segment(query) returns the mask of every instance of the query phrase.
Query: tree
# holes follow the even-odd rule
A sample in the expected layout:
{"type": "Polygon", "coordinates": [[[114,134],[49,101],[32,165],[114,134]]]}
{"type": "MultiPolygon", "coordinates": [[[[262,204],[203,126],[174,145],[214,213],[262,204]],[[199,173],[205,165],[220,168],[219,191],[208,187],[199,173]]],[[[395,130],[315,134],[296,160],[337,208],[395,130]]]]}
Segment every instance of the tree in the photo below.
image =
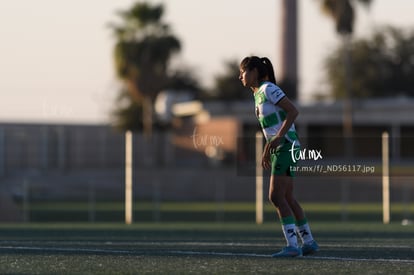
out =
{"type": "MultiPolygon", "coordinates": [[[[414,31],[406,32],[391,27],[379,29],[369,38],[353,41],[351,53],[352,57],[351,63],[354,73],[351,85],[351,89],[355,98],[385,97],[399,94],[407,96],[414,96],[414,77],[414,62],[412,57],[414,56],[414,31]]],[[[332,97],[339,99],[343,99],[346,95],[345,84],[343,57],[344,46],[342,45],[327,57],[325,64],[329,83],[331,87],[332,97]]]]}
{"type": "Polygon", "coordinates": [[[124,116],[140,110],[142,116],[134,116],[138,119],[142,119],[141,124],[137,120],[137,125],[142,124],[146,133],[151,133],[153,112],[152,108],[154,100],[158,92],[167,86],[170,80],[167,74],[168,63],[172,55],[180,51],[180,42],[175,36],[171,34],[169,26],[163,23],[161,20],[163,13],[163,5],[156,5],[152,6],[146,3],[139,2],[132,5],[130,9],[117,13],[121,20],[121,24],[111,24],[110,26],[117,41],[114,50],[114,58],[115,68],[117,75],[124,83],[124,87],[118,99],[118,107],[122,106],[125,110],[119,109],[114,113],[119,122],[118,126],[130,128],[134,128],[130,118],[125,118],[124,116]],[[135,101],[124,104],[128,99],[135,101]]]}
{"type": "Polygon", "coordinates": [[[346,152],[350,155],[352,155],[353,147],[351,139],[353,132],[352,97],[353,97],[350,85],[351,81],[351,68],[350,64],[351,60],[350,49],[353,30],[355,13],[354,10],[354,4],[357,2],[368,6],[372,0],[320,0],[322,9],[324,12],[334,20],[336,28],[336,32],[340,35],[343,41],[344,53],[343,57],[345,85],[344,110],[343,111],[343,130],[346,141],[346,152]]]}
{"type": "Polygon", "coordinates": [[[248,88],[243,87],[239,79],[239,62],[236,60],[229,60],[224,63],[225,70],[223,74],[216,75],[214,79],[214,86],[208,95],[204,96],[212,99],[229,101],[236,100],[251,99],[251,92],[248,88]]]}
{"type": "Polygon", "coordinates": [[[336,28],[336,32],[341,35],[351,35],[353,32],[354,20],[355,16],[354,7],[355,2],[368,6],[371,4],[372,0],[320,0],[321,6],[322,11],[334,20],[336,28]]]}
{"type": "Polygon", "coordinates": [[[114,120],[112,124],[116,126],[116,128],[123,130],[139,130],[143,129],[143,111],[144,109],[142,105],[143,101],[132,100],[131,94],[126,88],[122,88],[119,92],[115,101],[115,107],[112,112],[113,120],[114,120]]]}

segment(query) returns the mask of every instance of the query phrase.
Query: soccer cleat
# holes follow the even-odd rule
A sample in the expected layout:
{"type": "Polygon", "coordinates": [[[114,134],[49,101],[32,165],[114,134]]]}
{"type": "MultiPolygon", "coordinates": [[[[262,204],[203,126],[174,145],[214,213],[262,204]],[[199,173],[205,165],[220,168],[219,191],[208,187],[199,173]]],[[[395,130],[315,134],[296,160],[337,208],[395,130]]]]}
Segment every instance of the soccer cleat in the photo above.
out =
{"type": "Polygon", "coordinates": [[[307,255],[312,254],[318,251],[319,251],[319,246],[314,239],[311,243],[307,244],[303,244],[303,246],[301,248],[302,255],[307,255]]]}
{"type": "Polygon", "coordinates": [[[302,249],[291,246],[288,246],[284,248],[279,252],[274,254],[272,254],[273,259],[274,258],[285,258],[301,256],[301,250],[302,249]]]}

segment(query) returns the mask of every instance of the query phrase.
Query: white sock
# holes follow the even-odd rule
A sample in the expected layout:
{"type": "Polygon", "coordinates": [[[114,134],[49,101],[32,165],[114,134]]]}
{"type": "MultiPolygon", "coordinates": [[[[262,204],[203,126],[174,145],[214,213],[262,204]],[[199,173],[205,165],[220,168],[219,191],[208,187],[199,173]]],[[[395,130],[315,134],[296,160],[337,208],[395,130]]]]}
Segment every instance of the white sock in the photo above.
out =
{"type": "Polygon", "coordinates": [[[306,223],[302,225],[296,227],[297,231],[298,232],[301,239],[304,244],[309,244],[314,240],[311,232],[310,227],[308,223],[306,223]]]}
{"type": "Polygon", "coordinates": [[[284,235],[287,242],[287,246],[299,247],[298,246],[297,235],[295,229],[295,224],[283,224],[282,226],[284,235]]]}

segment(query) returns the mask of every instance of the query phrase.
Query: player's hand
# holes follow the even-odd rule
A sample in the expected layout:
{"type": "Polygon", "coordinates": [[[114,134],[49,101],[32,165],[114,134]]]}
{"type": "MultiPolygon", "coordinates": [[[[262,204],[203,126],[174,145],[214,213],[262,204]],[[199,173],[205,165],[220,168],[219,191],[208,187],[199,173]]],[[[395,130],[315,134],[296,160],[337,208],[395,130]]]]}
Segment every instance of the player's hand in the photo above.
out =
{"type": "Polygon", "coordinates": [[[266,149],[263,153],[262,160],[262,167],[267,170],[268,169],[272,166],[271,165],[270,153],[266,153],[266,149]]]}
{"type": "Polygon", "coordinates": [[[266,170],[271,168],[271,155],[280,143],[281,138],[279,137],[275,137],[277,138],[274,138],[266,144],[265,148],[264,149],[262,160],[262,165],[265,170],[266,168],[266,170]]]}

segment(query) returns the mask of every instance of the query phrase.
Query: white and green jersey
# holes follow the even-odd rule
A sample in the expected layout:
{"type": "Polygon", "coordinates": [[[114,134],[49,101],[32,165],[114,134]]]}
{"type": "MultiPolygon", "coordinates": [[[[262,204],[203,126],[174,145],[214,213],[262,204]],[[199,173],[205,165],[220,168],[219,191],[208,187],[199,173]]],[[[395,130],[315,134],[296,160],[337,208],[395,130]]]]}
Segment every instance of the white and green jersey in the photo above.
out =
{"type": "MultiPolygon", "coordinates": [[[[265,137],[268,142],[277,134],[281,127],[283,122],[286,118],[286,112],[276,104],[286,96],[284,92],[276,85],[270,82],[263,82],[260,86],[258,91],[254,94],[256,115],[262,128],[265,137]]],[[[299,142],[294,124],[292,124],[285,137],[288,141],[295,144],[295,146],[300,146],[299,142]]]]}

